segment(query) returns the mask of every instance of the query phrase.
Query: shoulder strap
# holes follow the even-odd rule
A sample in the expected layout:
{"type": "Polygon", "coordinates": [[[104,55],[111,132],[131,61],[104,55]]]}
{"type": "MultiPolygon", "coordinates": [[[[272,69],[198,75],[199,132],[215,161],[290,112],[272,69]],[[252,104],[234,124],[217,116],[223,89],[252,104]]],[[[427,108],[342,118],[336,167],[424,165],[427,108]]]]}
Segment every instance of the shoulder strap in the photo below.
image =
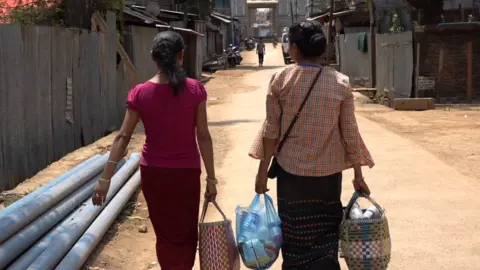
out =
{"type": "Polygon", "coordinates": [[[323,67],[322,69],[321,67],[320,69],[313,80],[311,85],[296,114],[292,120],[289,126],[282,139],[278,145],[277,152],[279,153],[281,150],[285,142],[292,130],[300,115],[300,114],[304,107],[316,83],[322,72],[323,67]]]}

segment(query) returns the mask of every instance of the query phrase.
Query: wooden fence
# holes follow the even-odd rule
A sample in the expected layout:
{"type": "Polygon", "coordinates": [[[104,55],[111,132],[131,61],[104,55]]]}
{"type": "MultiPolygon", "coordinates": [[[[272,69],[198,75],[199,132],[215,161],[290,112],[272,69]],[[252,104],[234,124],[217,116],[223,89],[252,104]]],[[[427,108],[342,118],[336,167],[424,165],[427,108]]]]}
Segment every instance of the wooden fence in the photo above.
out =
{"type": "Polygon", "coordinates": [[[104,136],[107,131],[120,126],[123,117],[126,92],[128,87],[119,84],[125,83],[123,67],[120,63],[117,67],[115,17],[110,14],[107,19],[109,32],[99,33],[82,30],[37,26],[0,25],[0,182],[0,191],[10,189],[71,151],[91,143],[104,136]]]}

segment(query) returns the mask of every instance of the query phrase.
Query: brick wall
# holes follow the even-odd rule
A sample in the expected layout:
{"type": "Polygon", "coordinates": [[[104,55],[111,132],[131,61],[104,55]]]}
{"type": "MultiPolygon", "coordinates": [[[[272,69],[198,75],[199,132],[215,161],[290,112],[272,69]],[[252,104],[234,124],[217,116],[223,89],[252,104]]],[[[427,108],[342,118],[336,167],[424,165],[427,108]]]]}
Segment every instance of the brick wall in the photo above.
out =
{"type": "Polygon", "coordinates": [[[432,77],[436,79],[436,89],[422,92],[418,92],[420,96],[437,98],[437,90],[440,103],[450,102],[457,103],[463,103],[467,101],[467,41],[472,41],[473,51],[473,99],[480,102],[480,31],[472,31],[468,32],[460,31],[447,31],[443,32],[415,32],[415,43],[420,45],[420,57],[419,76],[432,77]],[[439,60],[440,48],[444,46],[443,71],[439,76],[438,72],[439,68],[439,60]]]}

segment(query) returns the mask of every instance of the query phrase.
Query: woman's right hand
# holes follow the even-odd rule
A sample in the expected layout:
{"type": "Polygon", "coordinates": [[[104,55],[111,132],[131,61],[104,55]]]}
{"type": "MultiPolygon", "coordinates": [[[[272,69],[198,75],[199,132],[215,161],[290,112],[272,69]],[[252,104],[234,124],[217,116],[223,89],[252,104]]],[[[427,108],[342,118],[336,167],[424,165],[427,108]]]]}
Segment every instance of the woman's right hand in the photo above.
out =
{"type": "Polygon", "coordinates": [[[97,206],[101,206],[105,203],[109,189],[110,185],[110,180],[100,179],[96,185],[95,185],[93,194],[92,195],[92,201],[93,205],[97,206]]]}
{"type": "Polygon", "coordinates": [[[207,179],[207,183],[204,198],[205,196],[205,200],[212,202],[216,200],[217,193],[216,182],[218,180],[211,180],[207,179]]]}
{"type": "Polygon", "coordinates": [[[369,188],[365,181],[364,177],[355,177],[353,181],[352,180],[355,191],[359,191],[364,193],[368,195],[371,193],[369,188]]]}

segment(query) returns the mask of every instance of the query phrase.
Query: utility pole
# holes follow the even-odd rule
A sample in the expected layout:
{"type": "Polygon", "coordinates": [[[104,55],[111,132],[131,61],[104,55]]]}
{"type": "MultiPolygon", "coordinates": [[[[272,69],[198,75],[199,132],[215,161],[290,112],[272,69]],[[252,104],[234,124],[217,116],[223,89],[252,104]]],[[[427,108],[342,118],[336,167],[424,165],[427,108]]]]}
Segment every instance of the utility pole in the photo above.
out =
{"type": "Polygon", "coordinates": [[[371,56],[371,86],[374,87],[376,86],[376,45],[375,24],[375,19],[374,15],[375,13],[374,9],[373,0],[368,0],[367,3],[369,12],[370,24],[370,41],[369,48],[371,56]]]}
{"type": "Polygon", "coordinates": [[[235,41],[235,32],[234,21],[234,17],[233,10],[234,12],[233,4],[234,0],[230,0],[230,7],[231,19],[231,23],[232,39],[232,43],[231,43],[234,47],[235,41]]]}
{"type": "Polygon", "coordinates": [[[298,22],[298,0],[295,0],[295,21],[298,22]]]}
{"type": "Polygon", "coordinates": [[[333,26],[333,22],[334,18],[333,19],[334,7],[334,0],[331,0],[330,2],[330,6],[329,19],[327,33],[327,46],[325,64],[327,66],[329,66],[329,62],[330,58],[332,44],[331,36],[332,38],[331,31],[333,26]]]}
{"type": "Polygon", "coordinates": [[[291,0],[290,3],[290,12],[292,23],[293,25],[295,22],[295,20],[293,10],[293,4],[291,0]]]}

